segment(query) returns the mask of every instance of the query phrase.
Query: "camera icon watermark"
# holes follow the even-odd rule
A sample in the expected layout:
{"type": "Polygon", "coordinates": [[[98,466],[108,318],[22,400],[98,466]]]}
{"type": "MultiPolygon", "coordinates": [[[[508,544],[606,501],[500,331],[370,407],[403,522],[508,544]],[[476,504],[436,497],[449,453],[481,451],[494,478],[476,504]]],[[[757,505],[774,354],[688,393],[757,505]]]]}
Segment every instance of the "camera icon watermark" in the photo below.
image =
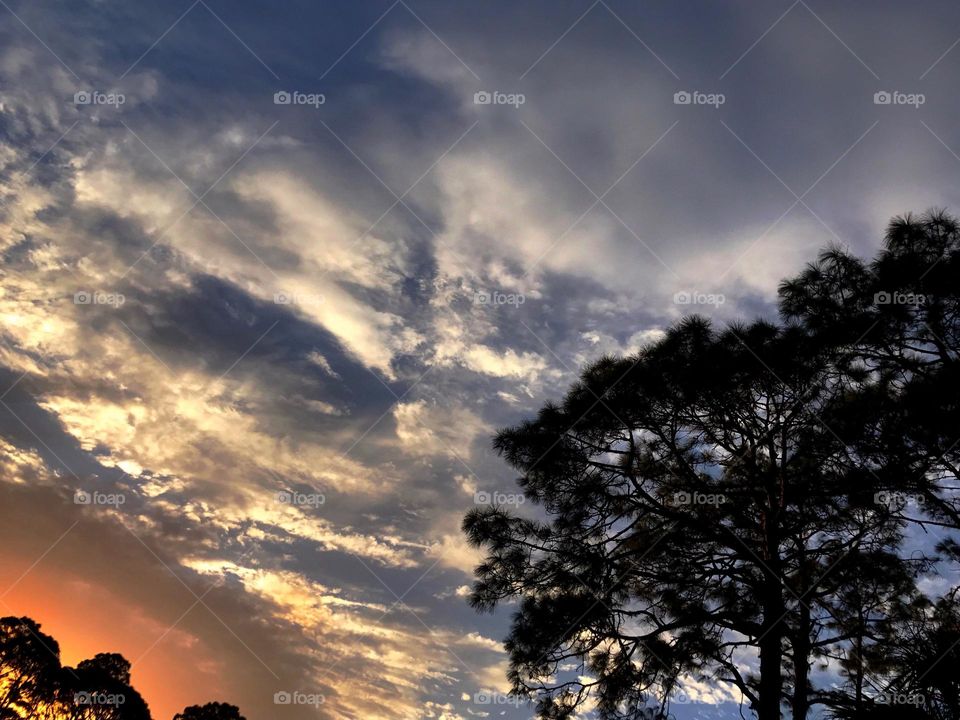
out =
{"type": "Polygon", "coordinates": [[[917,109],[925,103],[926,99],[924,93],[906,93],[894,90],[895,91],[878,91],[874,93],[873,99],[874,105],[904,105],[911,106],[917,109]]]}
{"type": "Polygon", "coordinates": [[[325,695],[320,693],[306,693],[298,691],[279,691],[274,693],[273,700],[275,705],[285,705],[304,706],[302,705],[317,707],[325,703],[325,695]]]}
{"type": "Polygon", "coordinates": [[[521,697],[488,690],[480,690],[473,695],[473,703],[477,705],[494,705],[507,706],[511,705],[518,708],[522,702],[521,697]]]}
{"type": "Polygon", "coordinates": [[[725,94],[719,93],[707,93],[695,90],[691,91],[682,90],[674,93],[672,102],[676,105],[702,105],[711,106],[717,109],[726,102],[725,94]]]}
{"type": "Polygon", "coordinates": [[[126,701],[125,695],[118,693],[110,693],[82,691],[74,694],[73,700],[75,705],[82,706],[109,706],[118,707],[124,705],[126,701]]]}
{"type": "Polygon", "coordinates": [[[280,305],[311,306],[322,305],[325,301],[324,295],[313,293],[290,293],[281,291],[274,294],[273,299],[274,303],[280,305]]]}
{"type": "Polygon", "coordinates": [[[325,496],[321,493],[306,493],[294,491],[280,491],[275,494],[274,498],[277,503],[291,506],[316,508],[325,504],[325,496]]]}
{"type": "Polygon", "coordinates": [[[116,507],[120,507],[126,503],[126,496],[122,493],[105,493],[97,491],[88,491],[81,489],[76,489],[73,495],[73,502],[77,505],[107,506],[116,507]]]}
{"type": "Polygon", "coordinates": [[[880,693],[874,698],[877,703],[888,705],[907,705],[915,707],[920,707],[926,704],[926,699],[924,695],[917,693],[900,693],[887,690],[880,693]]]}
{"type": "Polygon", "coordinates": [[[496,91],[479,91],[474,94],[473,99],[474,105],[508,105],[517,109],[526,102],[525,94],[519,93],[508,93],[496,91]]]}
{"type": "Polygon", "coordinates": [[[688,506],[699,505],[712,506],[716,507],[727,502],[726,496],[721,493],[686,492],[682,491],[674,493],[669,504],[676,506],[688,506]]]}
{"type": "Polygon", "coordinates": [[[498,491],[478,491],[474,493],[474,502],[476,505],[497,506],[511,506],[518,507],[526,502],[525,496],[521,493],[506,493],[498,491]]]}
{"type": "Polygon", "coordinates": [[[279,91],[274,93],[273,102],[276,105],[312,106],[316,109],[326,103],[326,98],[324,93],[306,93],[298,91],[279,91]]]}
{"type": "Polygon", "coordinates": [[[83,90],[75,92],[73,100],[74,104],[78,106],[84,105],[105,106],[118,107],[126,103],[126,99],[124,94],[111,92],[107,93],[95,90],[83,90]]]}
{"type": "Polygon", "coordinates": [[[476,291],[473,296],[473,304],[485,306],[495,306],[508,305],[518,307],[526,302],[526,296],[522,293],[505,293],[497,291],[476,291]]]}
{"type": "Polygon", "coordinates": [[[912,306],[924,305],[931,301],[931,297],[919,293],[892,292],[882,291],[874,294],[874,305],[914,305],[912,306]]]}
{"type": "Polygon", "coordinates": [[[79,291],[74,293],[72,302],[76,305],[105,305],[120,308],[126,301],[125,295],[118,293],[112,293],[97,291],[79,291]]]}
{"type": "Polygon", "coordinates": [[[673,298],[673,302],[678,305],[708,305],[717,307],[725,303],[725,295],[718,293],[705,293],[690,291],[681,291],[674,294],[673,298]]]}
{"type": "Polygon", "coordinates": [[[873,499],[875,504],[880,505],[892,510],[900,510],[910,505],[922,507],[925,503],[926,499],[922,494],[897,491],[880,491],[875,493],[873,499]]]}

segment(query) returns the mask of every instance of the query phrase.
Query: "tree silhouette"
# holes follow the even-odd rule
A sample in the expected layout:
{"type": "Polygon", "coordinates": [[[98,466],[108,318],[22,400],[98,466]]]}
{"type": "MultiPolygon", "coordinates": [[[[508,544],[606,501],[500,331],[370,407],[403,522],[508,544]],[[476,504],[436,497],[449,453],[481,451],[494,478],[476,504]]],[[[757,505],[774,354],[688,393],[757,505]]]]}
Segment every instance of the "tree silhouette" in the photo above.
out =
{"type": "Polygon", "coordinates": [[[57,679],[60,669],[59,646],[53,638],[41,632],[39,625],[28,617],[0,617],[0,717],[4,720],[24,717],[33,709],[54,702],[57,679]]]}
{"type": "Polygon", "coordinates": [[[883,710],[883,704],[878,707],[877,696],[887,683],[883,682],[876,659],[889,651],[891,643],[896,641],[890,633],[892,618],[902,604],[914,601],[920,597],[914,585],[917,572],[928,567],[927,561],[908,563],[884,549],[869,554],[852,552],[849,563],[831,575],[837,583],[826,628],[836,638],[842,638],[846,642],[833,642],[826,649],[822,656],[836,663],[844,682],[833,687],[820,690],[818,702],[831,708],[834,715],[841,718],[858,718],[883,710]]]}
{"type": "MultiPolygon", "coordinates": [[[[27,617],[0,617],[0,720],[151,720],[149,708],[141,696],[131,685],[131,664],[121,655],[114,653],[102,653],[81,662],[74,668],[61,666],[58,644],[53,638],[41,632],[39,624],[27,617]]],[[[236,706],[215,702],[200,706],[191,706],[175,716],[174,720],[245,720],[236,706]]]]}
{"type": "Polygon", "coordinates": [[[960,600],[956,597],[960,590],[956,589],[934,602],[922,595],[896,604],[889,623],[878,643],[873,646],[867,656],[868,667],[883,683],[883,691],[878,697],[879,703],[873,703],[874,712],[885,712],[883,705],[906,706],[914,716],[939,720],[946,720],[960,717],[960,675],[957,670],[960,665],[960,600]]]}
{"type": "Polygon", "coordinates": [[[960,527],[960,498],[948,492],[960,469],[960,398],[955,390],[960,384],[960,234],[956,220],[942,210],[919,216],[896,217],[889,223],[882,252],[869,265],[834,247],[826,251],[802,273],[781,285],[781,309],[786,320],[802,324],[826,349],[872,378],[871,392],[862,394],[862,401],[874,418],[865,435],[855,438],[861,455],[878,465],[901,468],[906,483],[898,488],[920,493],[928,514],[954,528],[960,527]]]}
{"type": "MultiPolygon", "coordinates": [[[[801,323],[821,344],[872,379],[869,389],[860,392],[859,403],[872,420],[862,425],[863,432],[846,436],[855,450],[850,456],[871,466],[899,471],[898,483],[886,489],[888,498],[896,499],[895,509],[901,520],[925,531],[932,526],[960,529],[960,496],[956,493],[960,448],[960,407],[956,390],[960,376],[957,360],[960,344],[960,229],[955,218],[937,209],[920,216],[895,217],[889,225],[882,250],[869,265],[834,247],[825,252],[802,273],[781,285],[781,307],[785,320],[801,323]]],[[[876,657],[903,657],[902,648],[912,647],[912,660],[925,667],[935,661],[936,655],[923,656],[923,645],[917,646],[921,608],[933,614],[928,598],[914,594],[900,598],[899,611],[912,607],[912,622],[892,617],[890,626],[903,633],[902,638],[888,632],[875,639],[871,671],[884,667],[876,657]]],[[[906,695],[940,698],[925,705],[922,717],[960,717],[956,705],[944,699],[951,693],[913,688],[906,695]]],[[[960,559],[953,540],[942,541],[937,548],[946,558],[960,559]]],[[[870,698],[847,699],[844,712],[869,704],[870,698]]],[[[952,594],[936,602],[937,614],[955,603],[952,594]]],[[[910,674],[901,666],[900,677],[904,683],[910,674]]]]}
{"type": "Polygon", "coordinates": [[[535,697],[541,718],[568,718],[591,695],[602,718],[639,717],[654,703],[663,717],[684,675],[716,678],[739,688],[761,720],[779,719],[784,703],[800,719],[817,703],[847,717],[882,711],[870,675],[880,670],[875,658],[913,624],[894,621],[895,605],[920,602],[914,581],[934,557],[901,557],[904,525],[931,520],[911,513],[902,498],[928,499],[932,517],[953,523],[956,511],[946,480],[956,478],[950,443],[960,436],[955,395],[946,396],[956,373],[958,247],[955,223],[941,213],[918,220],[894,220],[883,251],[870,267],[835,249],[782,288],[783,324],[756,323],[715,331],[706,320],[689,317],[632,358],[603,358],[586,369],[560,405],[547,404],[534,419],[498,433],[493,446],[521,475],[519,485],[542,512],[539,518],[520,517],[500,507],[472,510],[463,521],[468,540],[487,551],[470,601],[481,611],[507,599],[521,600],[506,642],[513,693],[535,697]],[[838,661],[845,679],[840,689],[813,689],[808,671],[816,659],[838,661]],[[903,304],[899,294],[922,292],[937,296],[922,306],[903,304]],[[742,674],[743,659],[758,656],[758,672],[742,674]]]}
{"type": "Polygon", "coordinates": [[[79,663],[76,668],[64,668],[60,675],[62,703],[68,708],[67,717],[79,720],[149,720],[151,716],[146,704],[140,695],[130,684],[130,663],[119,654],[103,653],[79,663]]]}
{"type": "Polygon", "coordinates": [[[192,706],[185,708],[183,712],[175,715],[174,720],[245,720],[236,706],[218,702],[214,702],[199,706],[192,706]]]}

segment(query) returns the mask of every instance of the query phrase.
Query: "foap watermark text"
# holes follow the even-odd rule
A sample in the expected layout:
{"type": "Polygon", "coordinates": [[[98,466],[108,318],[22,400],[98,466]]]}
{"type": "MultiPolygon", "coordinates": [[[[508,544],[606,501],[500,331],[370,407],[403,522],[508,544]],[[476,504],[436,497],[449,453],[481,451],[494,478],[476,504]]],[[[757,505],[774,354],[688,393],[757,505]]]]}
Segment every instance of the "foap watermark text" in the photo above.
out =
{"type": "Polygon", "coordinates": [[[517,108],[526,102],[525,94],[519,93],[507,93],[499,91],[479,91],[474,94],[474,104],[479,105],[508,105],[517,108]]]}

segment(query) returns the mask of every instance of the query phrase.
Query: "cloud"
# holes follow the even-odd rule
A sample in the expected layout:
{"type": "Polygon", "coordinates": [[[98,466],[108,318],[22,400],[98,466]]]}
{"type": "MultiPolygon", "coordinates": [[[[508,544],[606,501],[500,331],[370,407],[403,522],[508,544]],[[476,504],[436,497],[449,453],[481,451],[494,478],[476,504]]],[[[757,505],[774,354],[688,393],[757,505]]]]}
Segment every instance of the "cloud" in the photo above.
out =
{"type": "Polygon", "coordinates": [[[414,401],[399,403],[393,408],[393,415],[397,425],[397,436],[403,450],[410,454],[420,456],[447,455],[454,458],[469,457],[472,444],[477,437],[489,434],[490,428],[479,416],[463,407],[439,404],[422,399],[414,401]]]}

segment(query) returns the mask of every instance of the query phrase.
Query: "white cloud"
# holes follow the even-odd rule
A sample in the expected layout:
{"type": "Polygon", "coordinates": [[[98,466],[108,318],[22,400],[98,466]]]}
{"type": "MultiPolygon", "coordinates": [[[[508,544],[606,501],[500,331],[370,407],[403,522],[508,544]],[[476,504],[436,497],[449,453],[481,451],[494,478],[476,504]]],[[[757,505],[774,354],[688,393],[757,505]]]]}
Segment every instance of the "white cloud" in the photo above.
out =
{"type": "Polygon", "coordinates": [[[469,458],[474,440],[481,435],[489,434],[491,428],[480,416],[462,406],[436,403],[421,399],[416,401],[397,403],[392,412],[397,425],[397,436],[405,453],[418,456],[446,456],[463,459],[469,458]]]}

